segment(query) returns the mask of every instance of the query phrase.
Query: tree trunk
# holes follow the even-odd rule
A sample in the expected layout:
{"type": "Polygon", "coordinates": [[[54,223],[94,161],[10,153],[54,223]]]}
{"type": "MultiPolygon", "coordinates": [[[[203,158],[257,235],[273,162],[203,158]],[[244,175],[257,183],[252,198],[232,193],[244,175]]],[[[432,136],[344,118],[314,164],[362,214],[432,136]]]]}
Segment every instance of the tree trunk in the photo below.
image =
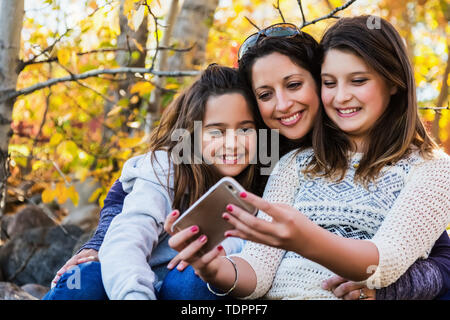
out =
{"type": "MultiPolygon", "coordinates": [[[[16,88],[18,73],[17,69],[19,61],[20,38],[24,13],[24,0],[15,0],[13,1],[0,1],[0,93],[4,90],[10,91],[14,91],[16,88]]],[[[0,104],[0,226],[1,224],[1,219],[4,213],[6,198],[6,183],[9,173],[8,147],[11,131],[12,112],[14,103],[14,99],[12,99],[0,104]]]]}
{"type": "MultiPolygon", "coordinates": [[[[200,0],[184,0],[180,13],[176,20],[174,27],[173,35],[170,43],[178,48],[187,48],[192,46],[192,50],[185,52],[176,52],[169,57],[161,57],[162,62],[159,67],[164,68],[159,70],[169,71],[178,70],[192,70],[202,68],[205,61],[206,51],[206,46],[210,29],[214,20],[214,14],[220,0],[212,0],[208,1],[200,0]],[[165,61],[167,59],[167,65],[165,61]]],[[[161,107],[160,98],[154,98],[151,105],[149,112],[152,123],[160,117],[161,111],[161,107]]],[[[179,2],[173,0],[172,5],[179,2]]]]}
{"type": "MultiPolygon", "coordinates": [[[[165,83],[165,77],[155,77],[155,82],[156,88],[152,92],[150,98],[147,115],[146,124],[145,129],[144,127],[145,132],[149,133],[153,127],[155,122],[159,117],[161,100],[163,91],[160,88],[164,87],[165,83]]],[[[172,0],[171,3],[168,14],[165,19],[163,37],[160,46],[165,47],[170,47],[170,39],[172,35],[176,19],[178,14],[179,0],[172,0]]],[[[156,70],[165,71],[167,70],[167,63],[169,54],[169,50],[160,50],[158,54],[155,66],[156,70]]]]}
{"type": "MultiPolygon", "coordinates": [[[[444,103],[448,98],[449,93],[447,80],[450,72],[450,44],[447,49],[448,51],[446,67],[446,68],[443,75],[442,85],[440,93],[438,97],[436,108],[440,108],[444,107],[444,103]]],[[[432,128],[432,134],[435,140],[438,144],[440,144],[439,131],[440,131],[439,122],[441,117],[441,113],[440,110],[436,110],[435,117],[433,121],[432,128]]]]}

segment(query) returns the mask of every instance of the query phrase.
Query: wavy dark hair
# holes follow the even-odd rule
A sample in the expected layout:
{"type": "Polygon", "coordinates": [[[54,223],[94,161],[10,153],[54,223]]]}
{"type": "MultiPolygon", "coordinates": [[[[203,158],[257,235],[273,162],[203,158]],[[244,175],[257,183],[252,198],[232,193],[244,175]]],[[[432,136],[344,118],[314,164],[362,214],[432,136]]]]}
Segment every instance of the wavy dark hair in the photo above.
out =
{"type": "MultiPolygon", "coordinates": [[[[352,53],[361,58],[374,70],[382,76],[388,85],[397,87],[397,92],[391,96],[390,102],[385,111],[374,125],[369,134],[364,154],[356,171],[355,180],[366,184],[376,178],[384,166],[394,164],[409,154],[416,147],[425,158],[431,158],[434,150],[437,146],[427,132],[419,116],[416,97],[416,89],[413,70],[409,61],[406,48],[399,34],[389,22],[379,17],[369,16],[359,16],[348,18],[341,18],[325,32],[320,44],[323,53],[321,61],[329,50],[334,49],[352,53]],[[381,28],[369,28],[368,23],[372,19],[379,19],[381,28]]],[[[348,154],[353,147],[346,135],[329,119],[322,106],[318,113],[312,139],[315,156],[305,172],[315,175],[322,175],[326,177],[340,180],[344,177],[348,166],[348,154]]]]}
{"type": "MultiPolygon", "coordinates": [[[[207,67],[193,84],[179,95],[166,109],[163,114],[159,126],[153,130],[150,139],[150,151],[165,150],[170,154],[179,141],[174,141],[173,137],[175,130],[185,130],[189,131],[191,141],[201,141],[194,138],[194,121],[202,121],[205,113],[207,101],[211,97],[233,93],[239,93],[245,98],[255,118],[256,117],[252,94],[240,78],[236,69],[214,64],[207,67]]],[[[184,211],[222,177],[212,166],[203,162],[199,164],[194,163],[195,151],[195,147],[192,142],[191,146],[190,163],[177,163],[168,157],[174,169],[174,192],[173,207],[184,211]]],[[[256,165],[250,164],[245,170],[236,177],[244,188],[252,189],[256,169],[256,165]]],[[[152,165],[156,159],[152,153],[152,165]]]]}

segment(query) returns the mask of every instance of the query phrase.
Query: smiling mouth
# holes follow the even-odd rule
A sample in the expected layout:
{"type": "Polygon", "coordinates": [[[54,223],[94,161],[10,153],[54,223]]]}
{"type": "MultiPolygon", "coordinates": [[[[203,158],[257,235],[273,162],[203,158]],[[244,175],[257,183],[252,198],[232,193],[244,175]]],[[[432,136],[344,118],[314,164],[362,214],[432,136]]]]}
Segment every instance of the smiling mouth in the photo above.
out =
{"type": "Polygon", "coordinates": [[[355,108],[350,108],[336,109],[339,116],[345,117],[349,117],[354,115],[358,113],[362,108],[360,107],[353,107],[355,108]]]}
{"type": "Polygon", "coordinates": [[[278,118],[278,119],[283,125],[288,126],[296,124],[302,117],[304,110],[303,110],[294,114],[289,116],[290,117],[278,118]]]}
{"type": "Polygon", "coordinates": [[[241,154],[237,155],[225,155],[219,156],[219,159],[221,159],[223,164],[237,164],[239,160],[240,160],[245,156],[241,154]]]}

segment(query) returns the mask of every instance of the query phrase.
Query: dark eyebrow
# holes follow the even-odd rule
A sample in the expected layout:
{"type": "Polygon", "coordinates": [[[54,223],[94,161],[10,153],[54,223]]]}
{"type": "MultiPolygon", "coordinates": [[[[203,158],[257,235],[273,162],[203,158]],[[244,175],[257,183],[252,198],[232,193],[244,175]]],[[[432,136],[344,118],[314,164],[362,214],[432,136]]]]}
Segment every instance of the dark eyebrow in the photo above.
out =
{"type": "MultiPolygon", "coordinates": [[[[205,124],[205,128],[214,127],[224,127],[228,126],[224,123],[211,123],[206,125],[205,124]]],[[[240,122],[239,121],[239,125],[250,124],[256,125],[255,121],[251,120],[245,120],[240,122]]]]}
{"type": "MultiPolygon", "coordinates": [[[[288,75],[284,77],[283,78],[284,82],[285,81],[294,76],[298,76],[305,77],[305,74],[301,73],[294,73],[289,75],[288,75]]],[[[270,86],[264,85],[262,86],[261,86],[257,88],[255,88],[255,90],[259,89],[270,88],[270,86]]]]}
{"type": "MultiPolygon", "coordinates": [[[[368,71],[358,71],[350,73],[350,75],[354,75],[365,74],[371,73],[368,71]]],[[[333,75],[325,73],[321,73],[321,76],[333,76],[333,75]]]]}

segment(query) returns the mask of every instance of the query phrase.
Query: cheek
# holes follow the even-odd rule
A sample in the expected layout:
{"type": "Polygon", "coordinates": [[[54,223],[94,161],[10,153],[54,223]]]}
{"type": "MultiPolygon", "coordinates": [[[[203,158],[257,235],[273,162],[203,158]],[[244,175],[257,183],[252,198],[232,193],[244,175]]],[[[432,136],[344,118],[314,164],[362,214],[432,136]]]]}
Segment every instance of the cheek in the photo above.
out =
{"type": "Polygon", "coordinates": [[[259,101],[258,104],[258,108],[261,115],[262,119],[266,125],[272,120],[273,120],[272,117],[273,109],[269,102],[263,102],[259,101]]]}
{"type": "Polygon", "coordinates": [[[321,96],[322,101],[325,108],[331,107],[331,103],[333,96],[333,90],[329,89],[325,87],[322,87],[321,96]]]}

